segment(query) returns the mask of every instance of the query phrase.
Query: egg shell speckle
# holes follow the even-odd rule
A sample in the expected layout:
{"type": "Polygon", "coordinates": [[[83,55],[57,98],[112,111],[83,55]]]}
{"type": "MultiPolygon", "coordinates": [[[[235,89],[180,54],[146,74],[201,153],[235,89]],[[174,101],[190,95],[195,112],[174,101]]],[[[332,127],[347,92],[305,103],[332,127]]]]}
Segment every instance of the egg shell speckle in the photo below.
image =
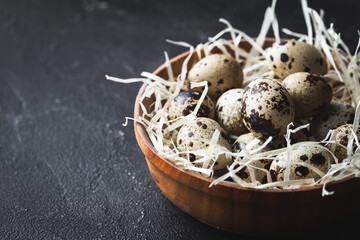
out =
{"type": "Polygon", "coordinates": [[[326,108],[313,118],[310,125],[310,129],[311,133],[317,141],[323,140],[331,129],[334,129],[346,123],[350,124],[353,123],[354,118],[355,114],[355,108],[349,104],[344,102],[331,102],[326,108]]]}
{"type": "MultiPolygon", "coordinates": [[[[347,157],[347,147],[349,139],[352,134],[352,131],[353,125],[351,124],[347,125],[342,125],[336,128],[334,133],[336,144],[335,143],[331,143],[326,146],[334,153],[334,154],[338,159],[340,163],[341,161],[347,157]]],[[[358,139],[359,141],[360,139],[360,129],[359,127],[355,133],[358,139]]],[[[354,141],[353,148],[353,152],[356,150],[357,146],[355,140],[354,141]]]]}
{"type": "Polygon", "coordinates": [[[174,141],[172,142],[176,143],[178,132],[178,130],[173,130],[169,132],[165,132],[163,136],[164,136],[164,139],[174,141]]]}
{"type": "Polygon", "coordinates": [[[327,73],[328,69],[327,63],[322,53],[316,48],[312,45],[307,43],[293,40],[288,41],[279,43],[275,43],[272,47],[267,50],[267,59],[269,67],[273,70],[274,74],[282,79],[286,77],[290,74],[298,72],[308,72],[314,74],[323,75],[327,73]]]}
{"type": "MultiPolygon", "coordinates": [[[[219,139],[217,145],[225,148],[231,152],[231,146],[226,138],[225,131],[221,127],[216,121],[209,118],[200,117],[188,122],[181,127],[178,134],[177,139],[177,147],[179,151],[194,151],[207,148],[209,144],[203,141],[203,139],[209,141],[212,139],[215,130],[219,130],[221,134],[220,133],[219,139]]],[[[219,155],[217,159],[213,169],[216,170],[222,169],[233,162],[231,156],[227,156],[226,154],[221,154],[223,155],[219,155]]],[[[189,160],[192,162],[200,158],[194,154],[190,153],[189,156],[189,160]]],[[[187,157],[186,154],[182,154],[183,157],[187,157]]]]}
{"type": "MultiPolygon", "coordinates": [[[[315,167],[324,173],[326,173],[334,162],[334,159],[330,153],[325,150],[318,144],[313,144],[311,145],[301,146],[289,152],[290,166],[290,171],[289,180],[293,180],[309,178],[314,178],[316,182],[322,177],[314,171],[307,167],[300,164],[303,162],[315,167]]],[[[270,167],[270,173],[273,181],[283,181],[285,173],[287,156],[287,151],[277,156],[278,159],[273,161],[270,167]]]]}
{"type": "MultiPolygon", "coordinates": [[[[265,141],[263,139],[256,137],[252,134],[250,133],[249,133],[239,136],[233,145],[233,152],[237,153],[241,152],[242,148],[241,147],[240,142],[242,142],[246,145],[248,145],[252,140],[256,139],[260,140],[260,142],[251,147],[246,146],[247,150],[253,150],[259,147],[264,144],[265,141]]],[[[250,165],[255,167],[269,170],[272,160],[266,159],[261,159],[250,163],[250,165]]],[[[255,179],[261,183],[263,183],[261,184],[267,183],[267,177],[266,172],[258,169],[254,169],[255,179]]],[[[251,179],[249,171],[247,167],[243,167],[240,171],[236,173],[241,179],[247,182],[251,182],[251,179]]],[[[259,153],[268,151],[272,150],[272,149],[268,143],[263,149],[259,151],[259,153]]],[[[249,159],[243,158],[243,159],[239,161],[243,161],[244,163],[249,159]]]]}
{"type": "Polygon", "coordinates": [[[281,135],[285,133],[289,123],[294,121],[295,113],[295,106],[287,90],[279,83],[275,80],[267,78],[260,78],[251,82],[245,90],[242,102],[242,112],[241,112],[245,126],[256,136],[264,137],[281,135]]]}
{"type": "MultiPolygon", "coordinates": [[[[182,92],[174,98],[169,107],[169,116],[170,120],[176,119],[177,118],[181,116],[186,116],[192,112],[193,112],[202,94],[200,91],[188,90],[190,91],[186,91],[182,92]]],[[[198,118],[199,117],[208,117],[213,119],[215,114],[215,109],[213,101],[207,96],[206,95],[197,113],[198,118]]]]}
{"type": "Polygon", "coordinates": [[[197,82],[208,81],[208,94],[213,101],[217,101],[218,98],[226,91],[233,88],[239,88],[242,86],[243,78],[243,73],[239,63],[233,58],[224,54],[212,54],[202,59],[193,66],[190,70],[188,75],[188,79],[192,82],[197,82]]]}
{"type": "Polygon", "coordinates": [[[295,118],[305,118],[312,117],[319,113],[323,109],[331,102],[332,98],[332,89],[325,79],[317,75],[304,72],[297,72],[299,73],[294,73],[285,78],[282,84],[287,90],[292,98],[294,102],[295,106],[295,118]]]}
{"type": "Polygon", "coordinates": [[[235,88],[237,89],[232,89],[227,91],[221,95],[216,104],[215,113],[216,111],[216,119],[219,124],[226,130],[232,134],[238,136],[244,133],[248,132],[248,130],[245,126],[241,115],[242,103],[242,98],[244,90],[240,88],[235,88]]]}

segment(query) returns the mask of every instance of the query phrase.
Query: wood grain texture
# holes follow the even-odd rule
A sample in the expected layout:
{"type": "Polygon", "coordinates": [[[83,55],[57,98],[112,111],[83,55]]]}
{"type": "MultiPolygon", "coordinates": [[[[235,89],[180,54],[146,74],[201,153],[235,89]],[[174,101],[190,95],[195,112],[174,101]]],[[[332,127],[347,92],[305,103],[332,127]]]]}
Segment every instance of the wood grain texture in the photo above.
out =
{"type": "MultiPolygon", "coordinates": [[[[304,189],[296,189],[286,190],[245,188],[231,183],[222,183],[209,188],[211,180],[194,173],[185,170],[158,156],[155,149],[152,145],[143,126],[135,121],[134,128],[138,143],[146,158],[149,170],[157,185],[170,201],[184,211],[203,222],[209,225],[228,231],[248,235],[265,235],[292,234],[329,224],[333,221],[359,208],[360,192],[360,179],[351,177],[342,180],[328,185],[327,190],[335,191],[334,195],[321,197],[322,186],[315,186],[304,189]]],[[[182,62],[190,52],[186,52],[172,59],[171,62],[175,75],[180,73],[182,62]]],[[[138,94],[134,113],[135,119],[142,113],[139,104],[139,99],[147,85],[143,85],[138,94]]],[[[153,73],[166,79],[167,75],[166,69],[163,64],[153,73]]],[[[240,46],[245,49],[249,49],[249,44],[243,41],[240,46]]],[[[264,47],[270,46],[274,40],[268,38],[264,47]]],[[[148,99],[144,103],[147,107],[153,99],[148,99]]],[[[193,57],[189,64],[197,60],[193,57]]]]}

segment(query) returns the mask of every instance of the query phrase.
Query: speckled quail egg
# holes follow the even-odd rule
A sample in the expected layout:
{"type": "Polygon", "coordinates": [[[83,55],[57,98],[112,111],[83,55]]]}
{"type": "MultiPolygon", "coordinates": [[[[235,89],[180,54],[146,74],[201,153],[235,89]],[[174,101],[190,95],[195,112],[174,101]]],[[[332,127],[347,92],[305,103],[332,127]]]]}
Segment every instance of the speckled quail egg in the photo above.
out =
{"type": "MultiPolygon", "coordinates": [[[[177,147],[179,151],[194,151],[207,148],[209,146],[209,142],[212,138],[216,129],[221,132],[217,145],[219,149],[223,148],[231,151],[231,146],[226,138],[225,131],[221,127],[216,121],[209,118],[200,117],[188,122],[181,127],[178,134],[177,139],[177,147]]],[[[221,154],[223,155],[219,155],[214,165],[214,170],[222,169],[228,165],[232,164],[232,157],[225,154],[221,154]]],[[[192,162],[200,158],[202,158],[192,153],[190,153],[188,157],[191,162],[192,162]]],[[[187,154],[182,154],[183,158],[187,156],[187,154]]]]}
{"type": "Polygon", "coordinates": [[[242,86],[243,78],[243,73],[241,68],[238,62],[233,58],[224,54],[212,54],[202,59],[193,66],[190,70],[188,74],[188,78],[191,82],[195,82],[208,81],[208,94],[213,101],[217,101],[218,98],[226,91],[233,88],[239,88],[242,86]]]}
{"type": "MultiPolygon", "coordinates": [[[[328,151],[324,149],[318,144],[312,144],[310,145],[306,145],[300,146],[293,150],[289,151],[290,171],[289,180],[293,180],[309,178],[314,178],[316,182],[318,180],[321,178],[321,175],[307,166],[303,165],[302,163],[308,164],[314,167],[323,173],[326,173],[334,162],[334,158],[332,156],[328,151]]],[[[284,178],[287,162],[287,151],[278,155],[276,160],[273,161],[270,167],[270,173],[273,181],[280,181],[284,180],[284,178]]]]}
{"type": "Polygon", "coordinates": [[[248,130],[245,126],[242,119],[241,115],[242,103],[242,98],[244,90],[240,88],[235,88],[237,89],[232,89],[227,91],[221,95],[216,104],[215,113],[216,111],[216,119],[219,124],[226,130],[232,134],[238,136],[244,133],[248,132],[248,130]]]}
{"type": "MultiPolygon", "coordinates": [[[[234,143],[233,146],[233,152],[238,153],[236,152],[241,152],[242,148],[241,147],[240,142],[243,142],[246,146],[247,150],[253,150],[259,147],[264,144],[265,141],[263,139],[256,137],[252,134],[251,133],[247,133],[247,134],[240,135],[234,143]],[[258,139],[260,142],[252,146],[249,145],[254,139],[258,139]]],[[[257,160],[252,162],[251,165],[255,167],[264,169],[269,170],[272,160],[266,159],[260,159],[262,160],[257,160]]],[[[258,169],[254,169],[255,179],[261,183],[267,183],[267,181],[266,172],[258,169]]],[[[249,171],[247,167],[240,169],[240,171],[236,173],[240,178],[244,180],[244,181],[251,182],[251,179],[249,171]]],[[[263,149],[259,151],[259,153],[268,151],[272,150],[272,149],[268,143],[263,149]]],[[[248,161],[248,159],[244,158],[243,160],[244,162],[248,161]]]]}
{"type": "Polygon", "coordinates": [[[294,103],[286,89],[279,83],[273,79],[265,78],[260,78],[251,82],[245,90],[242,101],[243,104],[241,113],[246,127],[256,136],[260,136],[262,137],[283,135],[286,131],[288,124],[294,121],[295,113],[295,107],[294,103]]]}
{"type": "MultiPolygon", "coordinates": [[[[169,107],[169,112],[168,110],[170,120],[172,120],[181,116],[185,116],[193,112],[200,98],[202,93],[200,91],[188,90],[190,91],[186,91],[182,92],[174,98],[169,107]]],[[[214,118],[215,110],[214,104],[210,97],[206,96],[205,97],[197,113],[198,118],[199,117],[205,117],[214,118]]]]}
{"type": "Polygon", "coordinates": [[[331,129],[334,129],[344,124],[349,123],[347,124],[353,123],[355,112],[355,108],[349,104],[344,102],[331,102],[328,106],[312,119],[310,126],[310,131],[317,141],[323,140],[331,129]]]}
{"type": "Polygon", "coordinates": [[[276,76],[282,79],[290,74],[298,72],[308,72],[314,74],[322,75],[326,74],[328,70],[327,63],[322,53],[316,48],[312,45],[304,42],[295,41],[294,39],[289,41],[282,42],[280,43],[276,43],[268,50],[267,55],[267,59],[269,66],[273,71],[276,76]]]}
{"type": "Polygon", "coordinates": [[[322,76],[331,87],[333,90],[333,94],[332,101],[335,101],[352,103],[352,99],[351,99],[350,95],[346,94],[345,91],[347,91],[347,88],[344,88],[344,82],[340,81],[339,82],[338,76],[330,75],[326,75],[328,76],[322,76]],[[344,97],[344,94],[348,95],[345,99],[344,97]]]}
{"type": "Polygon", "coordinates": [[[176,143],[178,132],[178,130],[171,130],[173,131],[164,132],[164,136],[163,134],[164,139],[171,141],[174,141],[172,142],[176,143]]]}
{"type": "Polygon", "coordinates": [[[295,118],[305,118],[312,117],[319,113],[323,109],[331,102],[332,98],[332,89],[325,79],[317,75],[304,72],[299,72],[291,74],[285,78],[282,84],[287,90],[294,102],[295,106],[295,118]]]}
{"type": "MultiPolygon", "coordinates": [[[[347,125],[347,124],[339,126],[335,129],[334,134],[335,139],[336,143],[331,143],[326,146],[334,153],[334,155],[338,158],[339,162],[340,162],[347,157],[347,147],[349,139],[352,134],[352,130],[353,126],[352,124],[347,125]]],[[[358,140],[360,140],[360,129],[359,127],[355,133],[358,140]]],[[[355,151],[357,147],[355,140],[354,139],[353,150],[354,151],[355,151]]]]}

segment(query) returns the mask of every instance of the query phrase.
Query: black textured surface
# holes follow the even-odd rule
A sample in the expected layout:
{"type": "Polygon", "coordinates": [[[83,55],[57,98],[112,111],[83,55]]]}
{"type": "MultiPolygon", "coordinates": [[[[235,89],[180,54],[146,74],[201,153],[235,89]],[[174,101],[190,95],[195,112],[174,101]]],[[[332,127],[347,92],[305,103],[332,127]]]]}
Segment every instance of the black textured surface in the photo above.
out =
{"type": "MultiPolygon", "coordinates": [[[[105,74],[126,78],[139,76],[142,71],[152,71],[164,61],[163,50],[173,57],[186,49],[167,44],[164,39],[181,40],[194,44],[204,41],[224,27],[218,20],[221,16],[227,19],[236,27],[246,31],[250,36],[256,36],[260,28],[264,12],[270,1],[113,1],[15,1],[1,1],[0,20],[0,239],[236,239],[248,239],[217,230],[198,221],[178,209],[168,201],[157,187],[149,174],[144,158],[135,140],[132,125],[123,128],[124,117],[133,115],[133,104],[140,84],[123,85],[104,80],[105,74]]],[[[323,7],[327,23],[333,22],[353,51],[356,47],[360,5],[358,1],[310,1],[309,5],[318,10],[323,7]]],[[[306,30],[299,1],[278,1],[277,13],[280,25],[300,33],[306,30]]],[[[350,220],[360,213],[356,212],[347,218],[338,220],[331,226],[291,237],[303,239],[311,235],[347,237],[356,234],[358,219],[350,220]]]]}

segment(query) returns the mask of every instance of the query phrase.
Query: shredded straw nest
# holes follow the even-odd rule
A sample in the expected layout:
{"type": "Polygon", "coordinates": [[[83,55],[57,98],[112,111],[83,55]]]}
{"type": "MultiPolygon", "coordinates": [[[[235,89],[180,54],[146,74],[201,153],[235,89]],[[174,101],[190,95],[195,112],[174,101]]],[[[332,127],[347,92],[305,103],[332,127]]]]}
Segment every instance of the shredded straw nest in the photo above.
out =
{"type": "MultiPolygon", "coordinates": [[[[219,137],[219,132],[215,131],[207,149],[202,149],[190,152],[202,157],[196,161],[196,166],[186,157],[181,157],[190,151],[180,152],[170,134],[184,124],[194,119],[207,93],[207,82],[192,83],[191,88],[204,87],[204,91],[194,110],[190,115],[170,121],[168,117],[168,107],[173,100],[186,86],[185,82],[188,70],[188,63],[193,55],[197,55],[198,59],[209,55],[215,47],[227,55],[232,55],[237,61],[243,65],[244,79],[244,85],[253,80],[265,76],[272,77],[273,73],[266,63],[266,51],[262,47],[268,33],[271,27],[275,37],[275,42],[280,42],[280,36],[278,23],[275,13],[276,0],[273,0],[272,5],[266,9],[263,23],[259,34],[255,40],[242,31],[235,28],[225,19],[220,20],[227,27],[214,36],[209,38],[206,43],[199,44],[195,47],[187,43],[167,40],[170,43],[184,47],[189,48],[190,52],[182,64],[181,73],[175,77],[167,54],[165,51],[165,64],[169,79],[164,79],[151,73],[144,72],[140,75],[144,78],[121,79],[115,77],[105,76],[109,80],[124,83],[142,82],[147,83],[146,89],[140,99],[140,104],[143,114],[137,119],[127,118],[125,124],[131,119],[140,123],[144,126],[152,143],[160,156],[172,161],[176,165],[213,179],[211,186],[230,179],[237,184],[245,187],[264,188],[295,188],[323,184],[322,196],[333,194],[325,189],[327,183],[353,175],[360,178],[360,145],[355,133],[358,128],[360,115],[359,109],[360,93],[359,81],[360,77],[359,67],[360,57],[359,51],[360,41],[358,43],[355,53],[351,54],[348,47],[342,40],[340,34],[335,32],[332,23],[328,29],[323,22],[324,11],[317,12],[308,6],[306,0],[301,0],[302,8],[307,28],[307,34],[296,33],[287,29],[281,29],[284,33],[299,41],[305,41],[314,46],[325,54],[330,69],[324,78],[328,79],[333,88],[334,98],[339,101],[351,103],[356,109],[352,131],[347,148],[348,157],[340,162],[332,152],[325,146],[330,143],[335,144],[333,130],[329,131],[325,139],[319,142],[310,141],[291,144],[290,135],[308,126],[308,124],[290,130],[290,123],[285,137],[287,146],[283,148],[264,152],[260,151],[273,140],[270,136],[263,145],[250,151],[242,142],[242,152],[234,153],[224,148],[215,147],[219,137]],[[320,143],[323,149],[329,152],[335,159],[328,172],[323,172],[307,164],[308,168],[316,172],[321,177],[317,182],[313,178],[297,180],[289,180],[290,167],[286,168],[283,181],[272,182],[269,171],[265,169],[259,169],[265,172],[268,180],[266,184],[262,184],[256,180],[253,173],[256,168],[250,163],[264,159],[276,159],[279,154],[291,151],[301,146],[310,145],[320,143]],[[233,162],[222,175],[215,177],[213,167],[215,158],[224,153],[233,158],[233,162]],[[247,166],[252,181],[246,182],[235,174],[247,166]],[[238,47],[243,38],[251,45],[252,49],[248,52],[238,47]],[[144,99],[152,97],[156,99],[151,106],[151,111],[143,105],[144,99]],[[222,37],[229,32],[232,42],[222,37]]],[[[256,139],[248,144],[253,146],[260,141],[256,139]]],[[[299,164],[288,159],[286,164],[299,164]]]]}

